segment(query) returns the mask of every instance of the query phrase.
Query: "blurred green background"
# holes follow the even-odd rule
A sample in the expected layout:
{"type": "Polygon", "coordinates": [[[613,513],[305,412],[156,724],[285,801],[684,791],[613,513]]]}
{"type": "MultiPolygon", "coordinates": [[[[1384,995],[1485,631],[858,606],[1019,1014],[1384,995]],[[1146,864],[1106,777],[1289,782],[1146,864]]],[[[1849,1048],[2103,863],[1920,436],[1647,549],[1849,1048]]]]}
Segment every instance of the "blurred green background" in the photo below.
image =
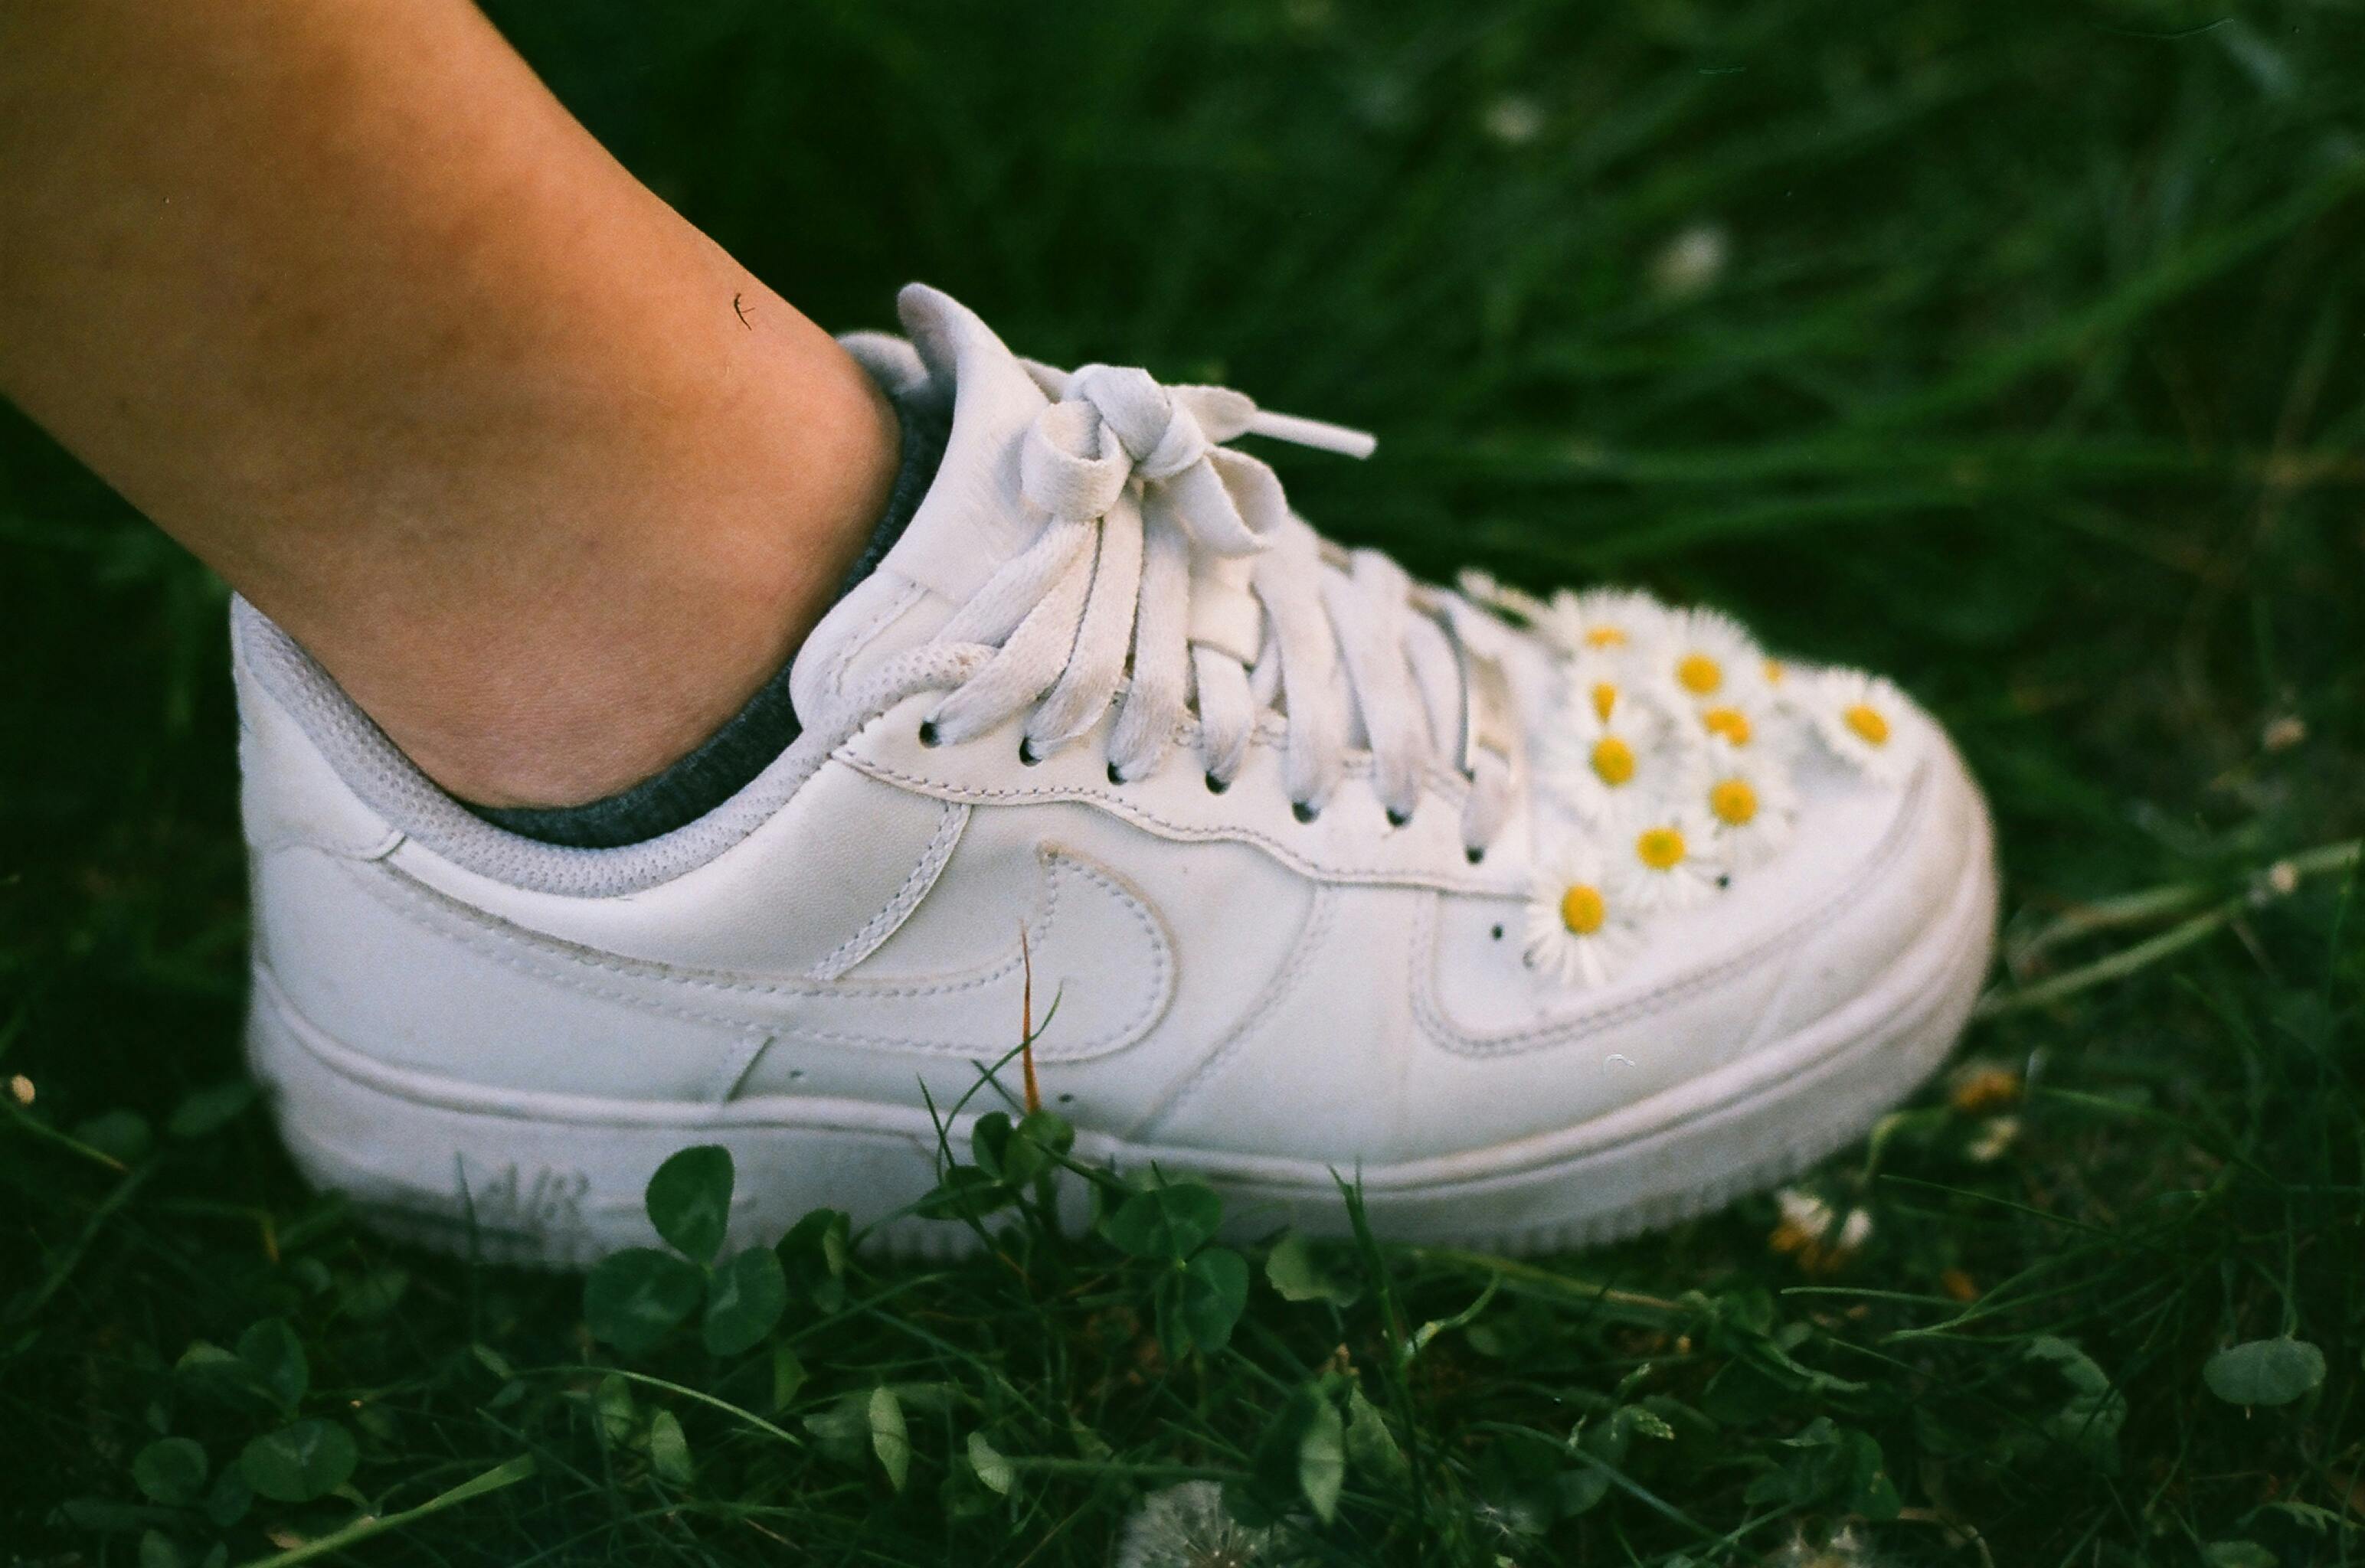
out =
{"type": "MultiPolygon", "coordinates": [[[[1601,6],[1277,4],[510,4],[493,14],[568,105],[649,185],[824,325],[890,326],[893,287],[913,277],[947,287],[1035,357],[1135,363],[1380,432],[1371,464],[1283,458],[1294,503],[1327,531],[1442,577],[1468,564],[1536,589],[1608,577],[1734,609],[1779,647],[1890,670],[1954,727],[1996,804],[2017,938],[2081,902],[2164,885],[2239,893],[2281,857],[2356,834],[2365,795],[2365,14],[2357,6],[1629,0],[1601,6]]],[[[1972,1049],[2059,1082],[1986,1203],[1921,1191],[1914,1202],[1978,1217],[1866,1260],[1855,1319],[1785,1296],[1796,1322],[1865,1348],[1846,1372],[1869,1395],[1819,1391],[1654,1480],[1696,1530],[1632,1501],[1488,1536],[1488,1433],[1539,1400],[1568,1428],[1574,1394],[1672,1354],[1564,1324],[1567,1365],[1514,1378],[1477,1359],[1436,1394],[1437,1442],[1469,1460],[1452,1528],[1377,1513],[1331,1561],[1757,1561],[1832,1512],[1743,1502],[1749,1473],[1813,1413],[1877,1431],[1911,1506],[1977,1518],[2000,1563],[2349,1562],[2363,1556],[2357,1348],[2365,1339],[2355,932],[2335,877],[2240,916],[2128,981],[1979,1026],[1972,1049]],[[2109,1467],[1928,1429],[1933,1383],[2001,1388],[2034,1335],[2077,1337],[2135,1405],[2109,1467]],[[2332,1351],[2333,1376],[2295,1415],[2213,1406],[2195,1370],[2224,1341],[2302,1331],[2332,1351]],[[1945,1268],[1994,1281],[2056,1265],[2034,1306],[1918,1344],[1959,1363],[1915,1361],[1884,1335],[1933,1319],[1945,1268]]],[[[0,1560],[131,1562],[154,1522],[60,1510],[62,1499],[118,1497],[183,1345],[279,1310],[357,1387],[404,1388],[411,1436],[374,1449],[359,1481],[376,1506],[406,1506],[525,1442],[446,1372],[465,1346],[515,1337],[575,1355],[569,1289],[403,1260],[304,1196],[252,1112],[156,1145],[119,1181],[32,1131],[127,1111],[163,1129],[189,1092],[235,1077],[244,914],[220,588],[36,431],[0,409],[0,1070],[39,1086],[0,1134],[0,1560]],[[339,1288],[392,1266],[412,1282],[396,1329],[340,1316],[288,1261],[309,1254],[339,1288]]],[[[571,1491],[549,1467],[497,1518],[404,1530],[353,1561],[751,1560],[778,1547],[604,1471],[571,1491]]],[[[824,1561],[1098,1562],[1140,1478],[1121,1470],[965,1523],[853,1480],[818,1492],[795,1529],[824,1561]]],[[[1765,1204],[1573,1268],[1665,1292],[1798,1284],[1764,1249],[1765,1204]]],[[[1209,1370],[1112,1442],[1141,1463],[1213,1464],[1254,1430],[1271,1372],[1209,1370]]],[[[1879,1527],[1881,1561],[1972,1562],[1985,1549],[1926,1522],[1879,1527]]],[[[982,1314],[938,1334],[977,1357],[1045,1322],[982,1314]]],[[[1995,1389],[1995,1433],[2046,1425],[1995,1389]]],[[[1406,1282],[1466,1305],[1451,1269],[1406,1282]]]]}

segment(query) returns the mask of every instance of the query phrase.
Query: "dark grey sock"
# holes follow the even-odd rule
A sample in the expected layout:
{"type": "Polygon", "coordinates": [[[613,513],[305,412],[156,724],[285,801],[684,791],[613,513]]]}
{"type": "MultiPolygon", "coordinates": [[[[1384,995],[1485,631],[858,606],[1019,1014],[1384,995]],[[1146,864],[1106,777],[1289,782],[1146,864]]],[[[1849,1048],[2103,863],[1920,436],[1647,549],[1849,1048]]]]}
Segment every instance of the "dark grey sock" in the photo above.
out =
{"type": "MultiPolygon", "coordinates": [[[[643,842],[685,825],[722,804],[750,782],[796,739],[801,727],[790,697],[792,657],[736,713],[699,747],[653,777],[611,796],[576,806],[495,808],[463,802],[476,815],[512,833],[548,843],[576,847],[610,848],[643,842]]],[[[911,398],[894,399],[902,434],[898,472],[888,505],[832,602],[870,575],[909,522],[936,475],[949,433],[951,409],[924,389],[911,398]]]]}

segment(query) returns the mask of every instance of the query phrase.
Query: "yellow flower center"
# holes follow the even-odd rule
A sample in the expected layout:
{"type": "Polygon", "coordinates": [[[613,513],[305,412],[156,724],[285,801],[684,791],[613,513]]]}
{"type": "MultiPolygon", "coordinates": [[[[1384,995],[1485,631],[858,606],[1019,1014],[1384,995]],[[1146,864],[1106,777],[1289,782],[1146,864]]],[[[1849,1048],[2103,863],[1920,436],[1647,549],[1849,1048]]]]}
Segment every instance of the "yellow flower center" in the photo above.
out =
{"type": "Polygon", "coordinates": [[[1719,781],[1711,787],[1709,799],[1711,810],[1721,822],[1733,826],[1743,826],[1753,821],[1759,808],[1755,791],[1747,780],[1740,778],[1730,778],[1719,781]]]}
{"type": "Polygon", "coordinates": [[[1841,716],[1846,727],[1867,744],[1876,746],[1885,745],[1889,736],[1889,723],[1881,713],[1868,705],[1858,703],[1846,709],[1841,716]]]}
{"type": "Polygon", "coordinates": [[[1629,639],[1628,634],[1623,629],[1614,626],[1602,625],[1591,628],[1585,633],[1584,640],[1587,646],[1597,649],[1627,645],[1629,639]]]}
{"type": "Polygon", "coordinates": [[[1593,935],[1601,928],[1606,919],[1606,905],[1602,894],[1594,887],[1579,884],[1568,888],[1560,899],[1559,912],[1564,924],[1568,931],[1578,935],[1593,935]]]}
{"type": "Polygon", "coordinates": [[[1723,677],[1721,666],[1715,659],[1704,654],[1693,653],[1686,655],[1679,661],[1676,672],[1679,683],[1687,690],[1696,695],[1703,696],[1715,692],[1722,686],[1723,677]]]}
{"type": "Polygon", "coordinates": [[[1768,683],[1777,685],[1783,680],[1785,674],[1785,667],[1779,660],[1768,657],[1764,664],[1764,675],[1768,683]]]}
{"type": "Polygon", "coordinates": [[[1719,707],[1707,710],[1702,715],[1703,723],[1710,733],[1721,737],[1735,746],[1746,745],[1751,739],[1752,730],[1747,715],[1738,709],[1730,707],[1719,707]]]}
{"type": "Polygon", "coordinates": [[[1635,770],[1635,760],[1632,751],[1626,742],[1615,736],[1605,736],[1595,744],[1590,754],[1590,764],[1597,776],[1605,783],[1613,787],[1621,786],[1631,781],[1635,770]]]}
{"type": "Polygon", "coordinates": [[[1682,832],[1671,826],[1647,828],[1636,838],[1636,853],[1644,865],[1653,870],[1665,871],[1673,868],[1685,859],[1687,848],[1682,832]]]}
{"type": "Polygon", "coordinates": [[[1591,691],[1591,700],[1598,720],[1606,723],[1608,720],[1614,708],[1619,693],[1617,686],[1613,682],[1604,681],[1596,683],[1591,691]]]}

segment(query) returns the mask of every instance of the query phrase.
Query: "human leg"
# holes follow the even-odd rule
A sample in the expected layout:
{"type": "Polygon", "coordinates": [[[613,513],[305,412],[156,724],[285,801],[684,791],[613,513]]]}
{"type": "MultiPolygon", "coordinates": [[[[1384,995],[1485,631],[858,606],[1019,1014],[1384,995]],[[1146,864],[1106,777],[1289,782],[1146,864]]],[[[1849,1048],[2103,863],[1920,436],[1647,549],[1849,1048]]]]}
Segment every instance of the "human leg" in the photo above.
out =
{"type": "Polygon", "coordinates": [[[96,1],[0,8],[0,389],[302,643],[414,762],[452,791],[484,804],[565,804],[611,794],[667,766],[723,724],[770,678],[819,616],[884,504],[896,465],[896,420],[872,383],[830,338],[650,193],[593,141],[465,0],[363,8],[312,0],[200,0],[167,6],[96,1]]]}

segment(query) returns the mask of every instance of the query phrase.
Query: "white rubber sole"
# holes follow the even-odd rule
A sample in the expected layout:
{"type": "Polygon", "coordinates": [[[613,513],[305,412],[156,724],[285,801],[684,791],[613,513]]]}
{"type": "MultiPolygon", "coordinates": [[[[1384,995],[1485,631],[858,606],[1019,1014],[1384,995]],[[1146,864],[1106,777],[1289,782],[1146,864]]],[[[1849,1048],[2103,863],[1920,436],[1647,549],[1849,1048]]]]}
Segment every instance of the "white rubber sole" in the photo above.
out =
{"type": "MultiPolygon", "coordinates": [[[[344,1193],[374,1228],[403,1239],[508,1264],[580,1269],[611,1250],[654,1242],[642,1205],[647,1177],[667,1155],[696,1142],[727,1145],[740,1174],[733,1221],[734,1245],[771,1239],[813,1207],[846,1208],[891,1251],[948,1256],[975,1245],[966,1225],[890,1216],[934,1185],[938,1136],[925,1109],[865,1102],[773,1098],[710,1104],[636,1103],[491,1091],[390,1067],[329,1038],[296,1014],[267,970],[257,969],[248,1048],[255,1074],[273,1092],[287,1148],[312,1184],[344,1193]]],[[[1518,1253],[1587,1247],[1675,1224],[1777,1182],[1861,1135],[1942,1063],[1961,1033],[1990,959],[1997,893],[1984,812],[1949,904],[1875,987],[1804,1029],[1720,1070],[1589,1123],[1494,1148],[1345,1174],[1359,1175],[1371,1224],[1383,1238],[1518,1253]]],[[[1342,1234],[1348,1221],[1330,1170],[1313,1161],[1235,1157],[1083,1134],[1080,1158],[1199,1177],[1226,1193],[1233,1231],[1250,1236],[1287,1225],[1312,1235],[1342,1234]]],[[[952,1147],[966,1151],[967,1126],[955,1125],[952,1147]]]]}

